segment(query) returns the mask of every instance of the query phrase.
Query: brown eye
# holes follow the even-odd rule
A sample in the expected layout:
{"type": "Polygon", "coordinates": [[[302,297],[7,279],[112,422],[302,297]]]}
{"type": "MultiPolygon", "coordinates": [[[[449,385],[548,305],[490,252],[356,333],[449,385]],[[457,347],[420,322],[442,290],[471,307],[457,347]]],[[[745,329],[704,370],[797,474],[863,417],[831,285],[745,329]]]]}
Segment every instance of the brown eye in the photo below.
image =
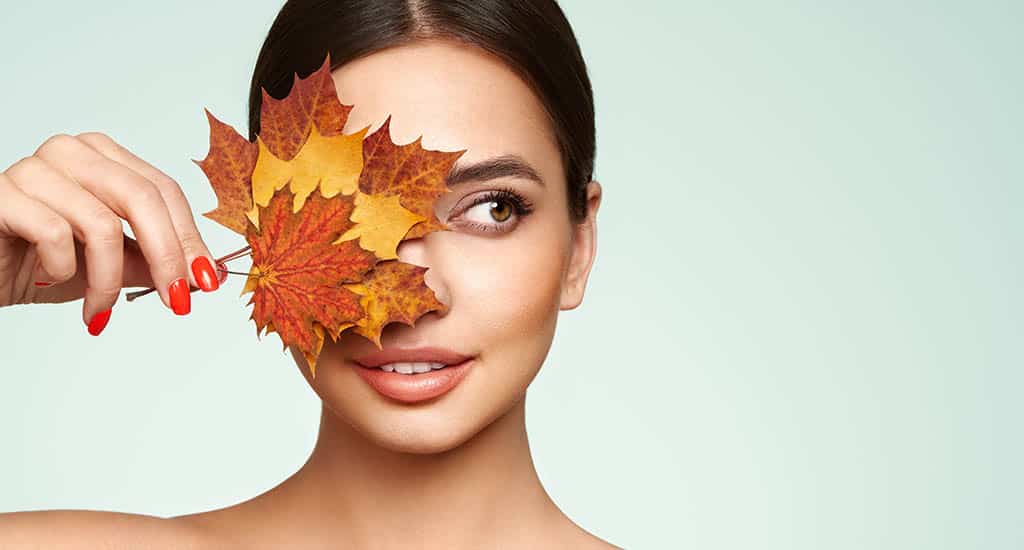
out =
{"type": "Polygon", "coordinates": [[[508,219],[513,214],[513,208],[509,205],[507,201],[490,201],[490,215],[495,221],[502,222],[508,219]],[[499,204],[504,206],[504,208],[498,207],[499,204]]]}
{"type": "Polygon", "coordinates": [[[480,225],[489,226],[506,225],[517,214],[515,206],[508,200],[502,197],[486,198],[476,203],[465,211],[465,217],[470,221],[480,225]]]}
{"type": "Polygon", "coordinates": [[[505,232],[510,231],[517,225],[520,220],[532,212],[532,206],[519,194],[507,189],[490,192],[477,199],[467,208],[455,217],[460,219],[460,224],[466,227],[485,232],[505,232]]]}

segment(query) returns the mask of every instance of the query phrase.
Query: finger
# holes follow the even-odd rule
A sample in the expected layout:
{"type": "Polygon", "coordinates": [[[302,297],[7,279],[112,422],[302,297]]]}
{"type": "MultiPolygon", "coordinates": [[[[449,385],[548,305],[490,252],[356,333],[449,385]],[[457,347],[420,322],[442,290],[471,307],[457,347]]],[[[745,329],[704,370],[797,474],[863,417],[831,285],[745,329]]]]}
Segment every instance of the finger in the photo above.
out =
{"type": "Polygon", "coordinates": [[[75,276],[77,268],[74,246],[74,236],[70,224],[56,212],[44,204],[22,193],[5,173],[0,173],[0,235],[13,236],[24,239],[34,245],[45,273],[45,280],[51,282],[63,282],[75,276]]]}
{"type": "Polygon", "coordinates": [[[124,252],[125,260],[124,264],[123,287],[140,287],[155,288],[149,268],[140,246],[136,240],[131,237],[126,235],[124,238],[125,244],[124,252]]]}
{"type": "Polygon", "coordinates": [[[84,245],[84,254],[87,284],[84,293],[83,314],[86,324],[96,314],[112,307],[116,302],[122,287],[123,251],[123,227],[121,219],[109,208],[93,195],[38,157],[28,157],[10,167],[6,172],[17,189],[29,197],[45,204],[70,224],[72,231],[84,245]]]}
{"type": "Polygon", "coordinates": [[[143,176],[159,190],[167,206],[176,233],[182,246],[187,265],[190,266],[190,284],[207,292],[215,290],[219,287],[219,279],[214,270],[214,259],[198,230],[191,208],[179,184],[163,172],[146,162],[105,134],[94,132],[80,134],[76,137],[103,155],[143,176]]]}
{"type": "Polygon", "coordinates": [[[166,205],[158,189],[143,177],[124,166],[111,160],[76,138],[65,135],[58,135],[46,141],[35,155],[61,169],[73,180],[99,199],[120,217],[128,221],[137,239],[149,266],[156,287],[165,305],[180,315],[188,314],[191,302],[184,255],[166,205]]]}

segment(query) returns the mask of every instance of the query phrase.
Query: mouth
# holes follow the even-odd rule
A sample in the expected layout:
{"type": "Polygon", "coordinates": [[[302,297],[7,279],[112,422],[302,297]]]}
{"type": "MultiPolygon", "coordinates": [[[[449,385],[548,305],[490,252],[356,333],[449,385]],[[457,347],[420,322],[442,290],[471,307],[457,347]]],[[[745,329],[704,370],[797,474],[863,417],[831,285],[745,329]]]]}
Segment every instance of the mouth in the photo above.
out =
{"type": "Polygon", "coordinates": [[[449,365],[443,363],[423,362],[395,362],[371,368],[377,368],[387,372],[396,372],[400,374],[404,374],[409,375],[426,373],[448,367],[449,365]]]}
{"type": "Polygon", "coordinates": [[[435,398],[450,391],[460,383],[474,362],[473,357],[442,348],[425,348],[405,349],[391,348],[377,351],[354,359],[352,365],[359,376],[381,395],[405,403],[415,403],[435,398]]]}

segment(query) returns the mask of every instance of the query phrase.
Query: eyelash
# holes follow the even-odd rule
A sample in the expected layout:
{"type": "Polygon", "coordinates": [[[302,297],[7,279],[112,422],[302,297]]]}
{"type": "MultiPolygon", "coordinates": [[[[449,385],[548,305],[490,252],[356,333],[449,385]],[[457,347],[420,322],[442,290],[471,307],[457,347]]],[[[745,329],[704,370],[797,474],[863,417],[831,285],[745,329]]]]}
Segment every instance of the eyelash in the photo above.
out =
{"type": "Polygon", "coordinates": [[[511,205],[514,211],[515,222],[511,224],[507,221],[490,224],[482,224],[475,222],[464,223],[474,229],[486,232],[498,232],[507,231],[504,227],[514,225],[533,212],[533,204],[527,199],[510,187],[504,187],[489,191],[475,200],[467,207],[461,211],[459,215],[480,204],[491,202],[505,202],[511,205]]]}

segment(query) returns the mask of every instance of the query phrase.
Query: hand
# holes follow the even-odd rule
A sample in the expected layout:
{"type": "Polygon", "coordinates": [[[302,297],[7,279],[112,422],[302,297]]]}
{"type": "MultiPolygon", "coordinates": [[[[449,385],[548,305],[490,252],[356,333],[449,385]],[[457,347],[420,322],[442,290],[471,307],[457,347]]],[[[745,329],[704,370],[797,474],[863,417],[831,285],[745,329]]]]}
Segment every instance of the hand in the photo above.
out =
{"type": "Polygon", "coordinates": [[[74,136],[60,134],[47,139],[32,156],[22,159],[0,173],[0,305],[64,302],[84,297],[81,314],[92,335],[103,329],[122,288],[139,286],[156,287],[165,305],[180,316],[190,312],[190,286],[215,291],[224,277],[217,277],[212,256],[199,233],[186,198],[176,182],[102,133],[87,133],[74,136]],[[127,221],[138,241],[124,234],[122,221],[127,221]]]}

